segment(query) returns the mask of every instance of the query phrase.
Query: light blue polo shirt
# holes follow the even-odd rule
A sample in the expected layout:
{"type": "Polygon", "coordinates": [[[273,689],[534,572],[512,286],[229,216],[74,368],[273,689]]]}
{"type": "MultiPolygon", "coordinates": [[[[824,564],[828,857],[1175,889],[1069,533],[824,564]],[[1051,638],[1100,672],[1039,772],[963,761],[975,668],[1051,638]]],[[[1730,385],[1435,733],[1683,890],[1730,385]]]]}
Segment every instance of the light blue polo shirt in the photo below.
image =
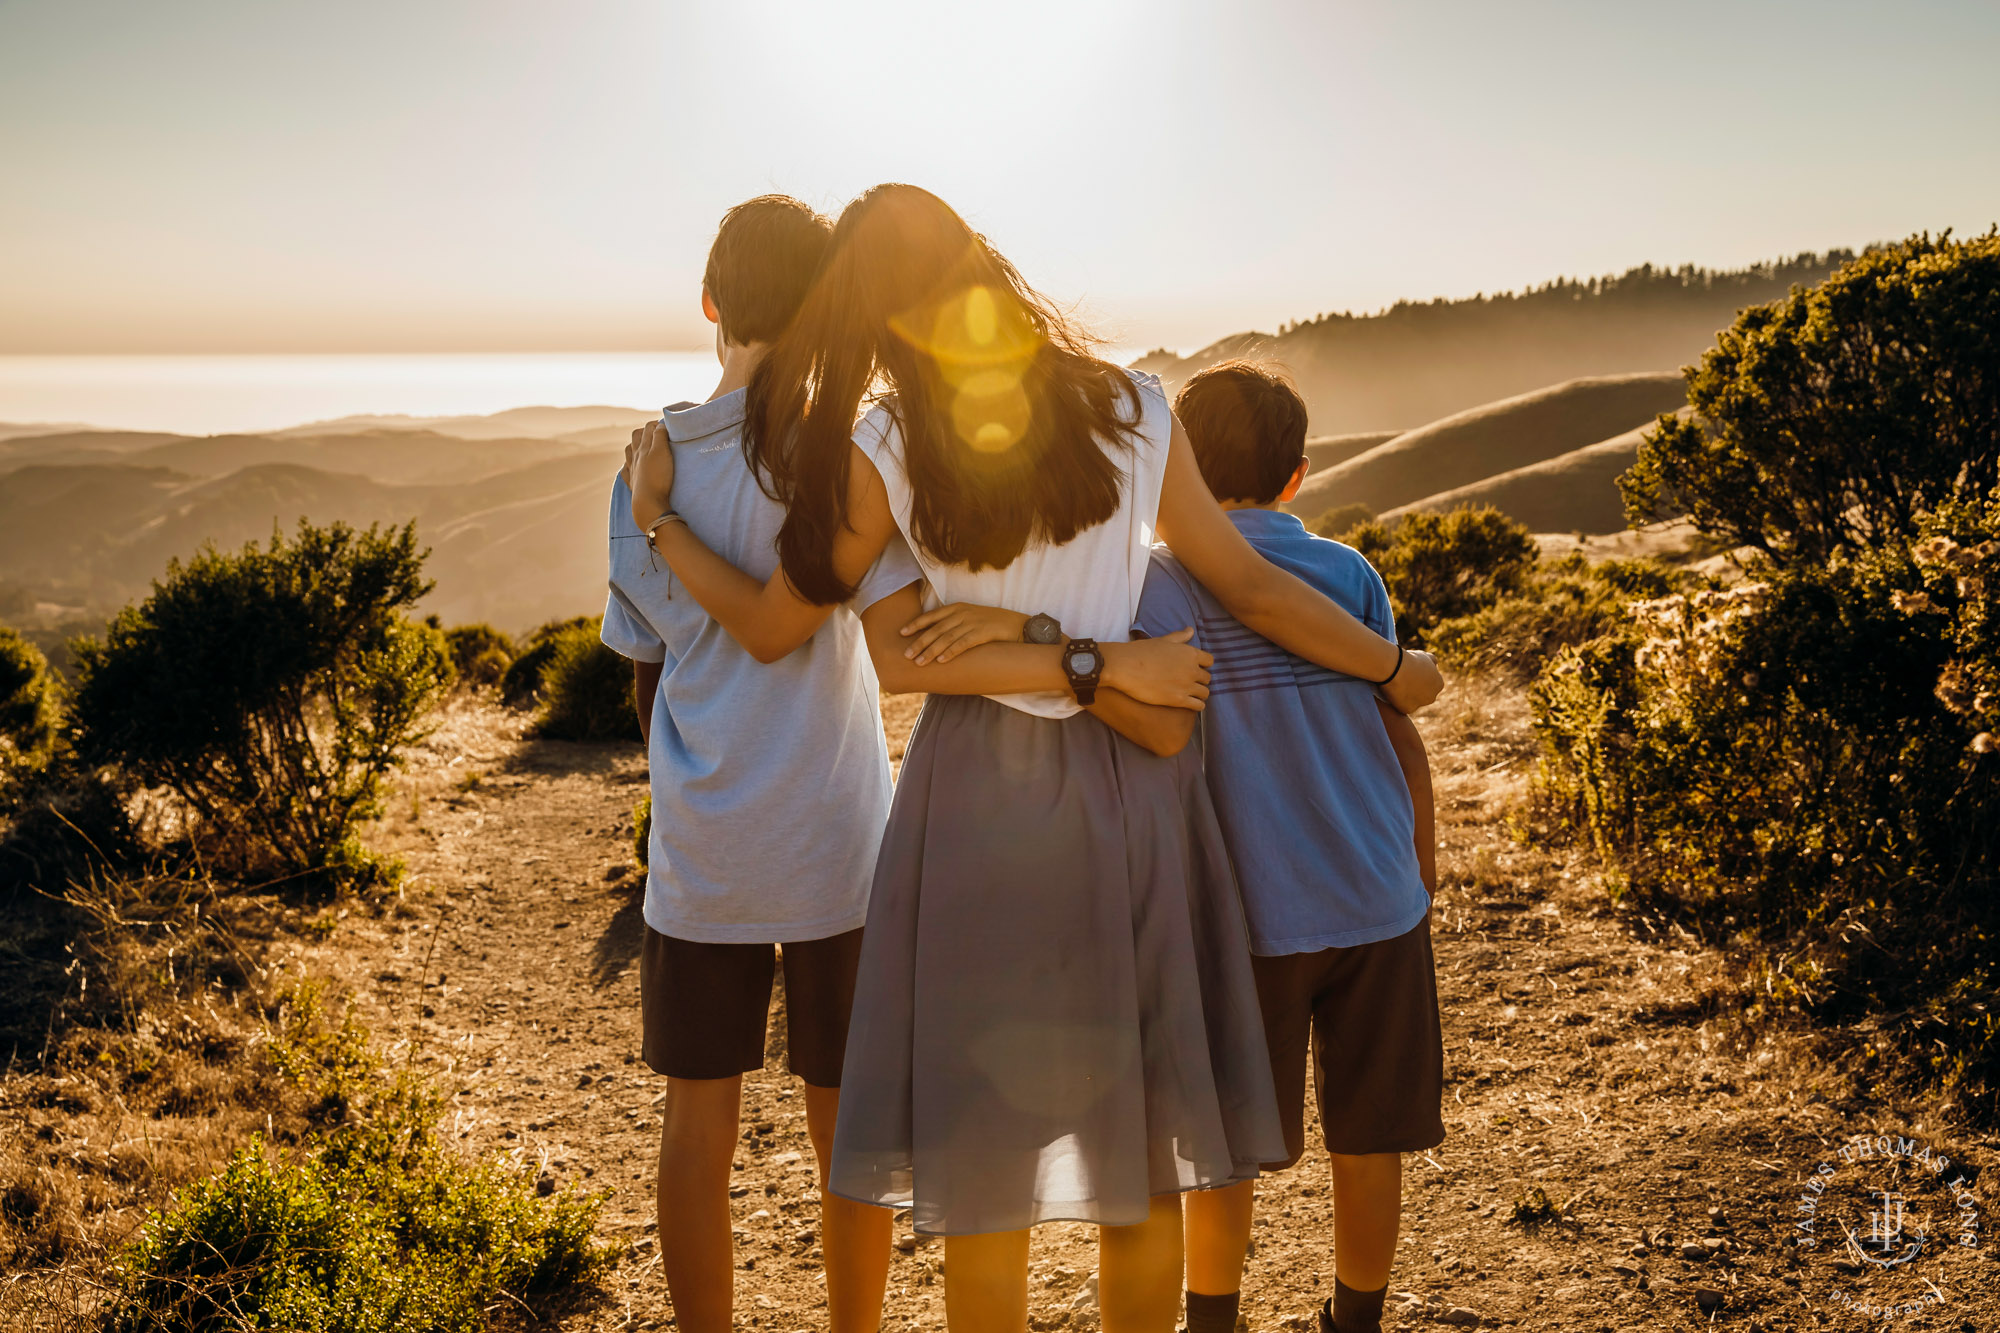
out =
{"type": "MultiPolygon", "coordinates": [[[[1401,935],[1421,923],[1430,905],[1415,853],[1412,799],[1368,683],[1306,662],[1243,626],[1166,550],[1156,547],[1134,628],[1156,637],[1193,625],[1196,645],[1214,655],[1210,697],[1200,725],[1207,780],[1239,882],[1254,954],[1280,955],[1367,944],[1401,935]]],[[[1260,555],[1329,597],[1377,634],[1395,638],[1391,601],[1380,575],[1357,550],[1308,533],[1297,517],[1274,511],[1243,508],[1227,515],[1260,555]]]]}
{"type": "MultiPolygon", "coordinates": [[[[806,643],[774,664],[760,664],[708,615],[650,549],[630,513],[630,494],[621,474],[614,482],[609,507],[609,592],[602,628],[603,642],[628,658],[664,664],[651,718],[649,764],[653,812],[644,918],[654,931],[703,943],[780,943],[829,937],[862,926],[892,792],[877,681],[856,612],[922,577],[906,546],[897,538],[864,578],[852,604],[835,610],[806,643]]],[[[708,548],[762,582],[779,567],[775,544],[785,510],[763,492],[741,452],[746,391],[663,413],[675,461],[673,505],[708,548]]]]}

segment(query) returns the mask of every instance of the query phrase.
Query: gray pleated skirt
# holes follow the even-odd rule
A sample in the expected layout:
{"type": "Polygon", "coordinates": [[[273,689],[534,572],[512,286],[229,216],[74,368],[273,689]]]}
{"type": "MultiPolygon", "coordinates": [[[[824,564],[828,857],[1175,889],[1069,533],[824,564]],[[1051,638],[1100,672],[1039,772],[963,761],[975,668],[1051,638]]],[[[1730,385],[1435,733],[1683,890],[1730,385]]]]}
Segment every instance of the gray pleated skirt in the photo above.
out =
{"type": "Polygon", "coordinates": [[[1152,1196],[1244,1180],[1285,1155],[1240,903],[1195,746],[1173,759],[1157,758],[1085,714],[1057,722],[981,698],[932,696],[926,703],[906,756],[875,875],[846,1054],[829,1186],[835,1194],[870,1203],[912,1208],[914,1230],[939,1235],[993,1233],[1060,1219],[1124,1226],[1145,1220],[1152,1196]]]}

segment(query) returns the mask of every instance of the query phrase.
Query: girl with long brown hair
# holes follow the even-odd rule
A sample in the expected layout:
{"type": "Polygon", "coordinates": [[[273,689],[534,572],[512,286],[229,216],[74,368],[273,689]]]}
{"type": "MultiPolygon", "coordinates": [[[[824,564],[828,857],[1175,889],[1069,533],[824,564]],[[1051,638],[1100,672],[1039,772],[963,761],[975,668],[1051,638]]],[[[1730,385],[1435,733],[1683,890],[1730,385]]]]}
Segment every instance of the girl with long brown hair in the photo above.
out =
{"type": "Polygon", "coordinates": [[[1255,555],[1210,496],[1157,381],[1096,359],[1081,336],[940,199],[908,185],[880,185],[848,205],[811,296],[755,372],[744,447],[766,488],[787,507],[776,575],[760,585],[707,550],[671,510],[672,451],[650,432],[630,452],[634,518],[690,594],[751,651],[770,661],[810,635],[900,530],[923,568],[932,611],[924,615],[914,585],[863,620],[885,687],[932,691],[908,748],[871,896],[828,1188],[846,1198],[911,1208],[916,1231],[947,1236],[946,1314],[956,1330],[1025,1329],[1027,1227],[1062,1218],[1100,1224],[1100,1306],[1107,1333],[1167,1333],[1180,1295],[1179,1192],[1230,1183],[1283,1156],[1241,909],[1196,752],[1151,755],[1114,730],[1139,704],[1102,688],[1107,650],[1128,640],[1153,540],[1169,540],[1179,558],[1244,624],[1310,661],[1376,682],[1405,711],[1428,704],[1442,685],[1434,664],[1369,632],[1333,603],[1255,555]],[[1019,690],[1000,632],[1061,645],[1062,674],[1032,693],[946,694],[939,689],[1019,690]],[[864,394],[887,391],[856,427],[864,394]]]}

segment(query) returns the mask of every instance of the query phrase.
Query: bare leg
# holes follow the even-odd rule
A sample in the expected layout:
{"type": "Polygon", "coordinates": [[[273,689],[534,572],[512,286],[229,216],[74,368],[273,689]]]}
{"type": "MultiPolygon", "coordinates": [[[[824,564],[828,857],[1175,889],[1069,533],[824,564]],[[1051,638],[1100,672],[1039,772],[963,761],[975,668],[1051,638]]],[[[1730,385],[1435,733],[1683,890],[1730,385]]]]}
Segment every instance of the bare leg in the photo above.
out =
{"type": "Polygon", "coordinates": [[[1352,1289],[1367,1293],[1387,1286],[1398,1239],[1401,1210],[1401,1155],[1394,1153],[1362,1155],[1330,1155],[1335,1202],[1335,1266],[1337,1279],[1352,1289]]]}
{"type": "Polygon", "coordinates": [[[1127,1227],[1100,1227],[1099,1300],[1103,1333],[1172,1333],[1179,1313],[1181,1277],[1183,1266],[1180,1198],[1174,1195],[1154,1196],[1147,1221],[1127,1227]]]}
{"type": "Polygon", "coordinates": [[[805,1089],[808,1128],[817,1160],[821,1197],[821,1228],[831,1333],[875,1333],[879,1327],[888,1272],[893,1211],[828,1194],[827,1184],[839,1096],[838,1089],[806,1085],[805,1089]]]}
{"type": "Polygon", "coordinates": [[[1206,1295],[1225,1295],[1239,1291],[1251,1234],[1254,1210],[1255,1180],[1247,1180],[1223,1188],[1191,1191],[1182,1196],[1185,1212],[1186,1282],[1188,1291],[1206,1295]]]}
{"type": "Polygon", "coordinates": [[[1027,1325],[1027,1273],[1029,1232],[1023,1230],[946,1238],[945,1292],[947,1326],[951,1333],[1025,1333],[1027,1325]]]}
{"type": "Polygon", "coordinates": [[[679,1333],[730,1333],[732,1318],[733,1284],[733,1248],[728,1191],[739,1123],[741,1076],[710,1080],[669,1079],[657,1175],[658,1237],[662,1264],[679,1333]]]}

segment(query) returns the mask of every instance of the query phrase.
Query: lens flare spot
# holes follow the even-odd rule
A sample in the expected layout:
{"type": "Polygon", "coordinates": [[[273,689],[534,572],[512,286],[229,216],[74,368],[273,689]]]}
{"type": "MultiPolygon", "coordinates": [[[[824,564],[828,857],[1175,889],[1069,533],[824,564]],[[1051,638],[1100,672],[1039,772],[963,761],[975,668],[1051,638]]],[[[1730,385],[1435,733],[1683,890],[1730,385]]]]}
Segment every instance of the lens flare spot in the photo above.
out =
{"type": "Polygon", "coordinates": [[[958,395],[979,398],[996,397],[1010,393],[1019,387],[1026,366],[1016,363],[1005,366],[979,371],[968,376],[956,386],[958,395]]]}
{"type": "Polygon", "coordinates": [[[1003,384],[997,392],[982,394],[959,392],[954,397],[952,408],[953,426],[960,439],[976,452],[994,454],[1009,450],[1027,434],[1030,418],[1030,406],[1027,394],[1018,381],[1003,384]]]}
{"type": "Polygon", "coordinates": [[[997,306],[991,289],[982,285],[972,287],[967,291],[964,303],[964,323],[967,336],[976,347],[985,348],[991,346],[999,336],[999,316],[997,306]]]}

